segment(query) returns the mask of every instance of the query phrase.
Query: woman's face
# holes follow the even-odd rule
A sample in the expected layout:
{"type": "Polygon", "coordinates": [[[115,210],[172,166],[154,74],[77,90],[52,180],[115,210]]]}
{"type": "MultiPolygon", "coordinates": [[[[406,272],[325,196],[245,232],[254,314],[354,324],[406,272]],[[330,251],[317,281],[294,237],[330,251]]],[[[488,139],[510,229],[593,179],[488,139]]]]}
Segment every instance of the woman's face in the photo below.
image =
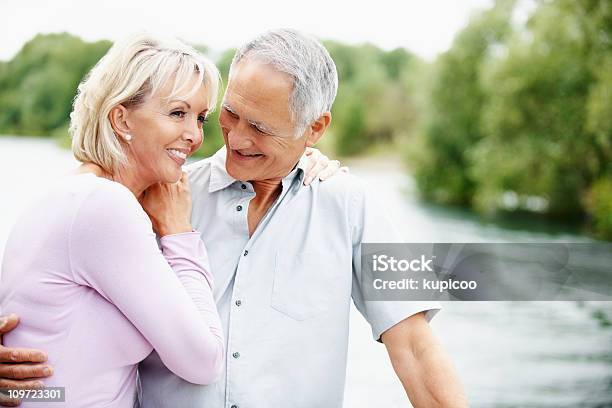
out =
{"type": "Polygon", "coordinates": [[[182,172],[181,166],[185,163],[187,158],[199,148],[202,142],[202,130],[209,108],[208,96],[204,85],[196,81],[194,76],[193,86],[198,88],[187,97],[170,100],[166,97],[170,92],[172,84],[167,85],[139,106],[127,110],[125,123],[132,138],[127,148],[128,159],[130,167],[141,181],[149,185],[157,182],[174,183],[180,179],[182,172]]]}

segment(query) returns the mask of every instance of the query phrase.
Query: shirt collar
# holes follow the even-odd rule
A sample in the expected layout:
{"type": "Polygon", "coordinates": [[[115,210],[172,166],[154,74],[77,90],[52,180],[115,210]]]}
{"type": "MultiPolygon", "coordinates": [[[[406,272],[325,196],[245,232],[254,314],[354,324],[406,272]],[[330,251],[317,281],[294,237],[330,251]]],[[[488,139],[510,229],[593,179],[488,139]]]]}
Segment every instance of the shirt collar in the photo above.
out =
{"type": "MultiPolygon", "coordinates": [[[[215,192],[227,188],[235,182],[239,181],[230,176],[227,172],[226,167],[226,147],[224,146],[211,157],[211,171],[209,187],[209,192],[215,192]]],[[[282,183],[284,191],[296,178],[299,182],[297,184],[298,188],[303,185],[303,181],[305,177],[305,170],[307,169],[308,159],[306,156],[302,155],[302,156],[297,164],[287,176],[282,179],[282,183]]]]}
{"type": "Polygon", "coordinates": [[[283,190],[285,190],[295,182],[295,186],[296,191],[303,186],[303,182],[305,177],[305,172],[307,168],[308,164],[308,158],[303,155],[302,156],[296,165],[288,175],[282,179],[283,190]]]}
{"type": "Polygon", "coordinates": [[[215,192],[226,188],[236,181],[236,180],[227,173],[225,164],[226,160],[226,147],[224,146],[216,152],[212,157],[211,162],[211,171],[209,187],[209,192],[215,192]]]}

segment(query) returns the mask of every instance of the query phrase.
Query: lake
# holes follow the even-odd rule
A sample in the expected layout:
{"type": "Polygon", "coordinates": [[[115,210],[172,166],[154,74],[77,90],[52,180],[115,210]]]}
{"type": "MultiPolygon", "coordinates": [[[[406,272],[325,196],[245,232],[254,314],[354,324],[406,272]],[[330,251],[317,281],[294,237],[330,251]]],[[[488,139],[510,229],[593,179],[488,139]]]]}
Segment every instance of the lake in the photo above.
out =
{"type": "MultiPolygon", "coordinates": [[[[573,407],[596,408],[612,407],[612,302],[444,302],[444,308],[433,320],[431,325],[453,359],[473,407],[507,408],[512,407],[573,407]]],[[[364,179],[370,194],[375,194],[408,242],[592,242],[589,238],[580,234],[576,228],[539,221],[520,219],[499,222],[483,221],[469,212],[424,204],[418,200],[412,179],[397,165],[364,160],[350,163],[352,172],[364,179]]],[[[10,228],[24,206],[41,194],[50,182],[75,167],[76,163],[68,151],[60,149],[50,140],[27,138],[0,137],[0,180],[2,191],[0,218],[0,255],[3,250],[10,228]]],[[[351,320],[345,406],[352,408],[406,407],[410,405],[401,385],[394,375],[383,345],[372,340],[369,326],[354,309],[351,320]]]]}

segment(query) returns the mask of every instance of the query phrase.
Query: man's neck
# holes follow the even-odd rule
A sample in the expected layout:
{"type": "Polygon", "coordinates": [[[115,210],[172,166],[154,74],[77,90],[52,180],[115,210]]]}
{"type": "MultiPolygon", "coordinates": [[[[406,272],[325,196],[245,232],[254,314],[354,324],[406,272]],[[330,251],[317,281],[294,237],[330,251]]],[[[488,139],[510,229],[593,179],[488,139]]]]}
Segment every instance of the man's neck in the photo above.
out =
{"type": "Polygon", "coordinates": [[[265,214],[274,202],[279,196],[282,190],[282,177],[272,179],[253,181],[251,182],[255,191],[255,197],[249,202],[248,219],[249,236],[252,236],[259,223],[265,214]]]}
{"type": "Polygon", "coordinates": [[[278,177],[278,178],[269,179],[265,180],[251,181],[256,194],[256,198],[257,198],[263,202],[270,202],[270,205],[277,198],[280,193],[282,189],[282,178],[278,177]]]}

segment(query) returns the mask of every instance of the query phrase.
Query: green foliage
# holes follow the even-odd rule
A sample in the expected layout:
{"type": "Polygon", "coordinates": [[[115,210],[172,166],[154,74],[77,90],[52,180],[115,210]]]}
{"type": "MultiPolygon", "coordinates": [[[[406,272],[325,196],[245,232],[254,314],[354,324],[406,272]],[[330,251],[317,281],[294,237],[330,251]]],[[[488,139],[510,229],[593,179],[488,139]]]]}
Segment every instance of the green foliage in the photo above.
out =
{"type": "Polygon", "coordinates": [[[367,141],[367,136],[365,133],[365,125],[363,107],[358,101],[354,102],[349,101],[344,107],[344,111],[342,114],[343,126],[336,126],[337,130],[336,149],[341,155],[352,155],[364,150],[368,146],[367,141]]]}
{"type": "Polygon", "coordinates": [[[421,131],[407,154],[414,169],[418,187],[424,196],[439,202],[468,205],[487,213],[503,210],[527,210],[565,219],[589,216],[598,235],[609,239],[612,235],[612,170],[612,121],[612,8],[609,3],[595,0],[550,0],[537,3],[537,8],[524,26],[512,22],[514,1],[497,1],[494,7],[476,17],[457,37],[451,49],[437,59],[432,71],[431,86],[427,88],[421,131]],[[504,198],[515,197],[510,205],[504,198]]]}
{"type": "Polygon", "coordinates": [[[586,98],[592,79],[584,57],[584,40],[578,32],[575,19],[551,3],[540,8],[529,23],[529,39],[516,35],[508,42],[506,55],[492,62],[483,80],[488,98],[482,112],[481,130],[488,136],[473,148],[472,161],[469,165],[473,178],[478,186],[477,199],[478,206],[488,209],[497,205],[487,200],[510,190],[522,196],[541,196],[549,202],[547,214],[562,217],[577,216],[581,211],[581,195],[593,176],[593,135],[586,131],[586,98]]]}
{"type": "Polygon", "coordinates": [[[586,200],[589,211],[593,220],[593,225],[595,232],[600,238],[612,240],[612,176],[607,174],[607,177],[603,177],[594,183],[588,195],[586,200]]]}
{"type": "Polygon", "coordinates": [[[2,64],[0,70],[0,88],[3,92],[0,96],[0,132],[5,133],[40,135],[46,135],[68,122],[71,109],[71,102],[75,95],[77,86],[82,78],[110,47],[110,42],[104,41],[93,43],[86,43],[77,37],[62,32],[62,34],[39,35],[24,45],[20,52],[10,61],[2,64]]]}
{"type": "Polygon", "coordinates": [[[402,49],[386,52],[372,45],[350,46],[327,41],[326,46],[335,62],[338,70],[339,82],[338,94],[332,112],[331,135],[335,136],[332,143],[335,153],[343,156],[363,153],[372,146],[383,144],[397,144],[412,133],[415,122],[416,108],[413,100],[412,83],[407,79],[413,76],[418,66],[418,59],[407,51],[402,49]]]}
{"type": "Polygon", "coordinates": [[[236,50],[234,49],[228,49],[221,54],[220,58],[216,61],[216,65],[220,71],[223,83],[227,85],[228,79],[228,75],[230,66],[234,55],[236,50]]]}
{"type": "Polygon", "coordinates": [[[510,29],[509,19],[513,1],[498,2],[494,8],[475,17],[467,28],[458,35],[451,49],[440,57],[434,68],[435,72],[427,103],[420,139],[409,152],[409,157],[413,165],[416,181],[425,197],[444,203],[455,204],[470,204],[474,193],[474,182],[467,171],[469,149],[484,137],[479,125],[486,96],[479,79],[481,67],[495,49],[507,35],[510,29]]]}
{"type": "Polygon", "coordinates": [[[219,116],[219,111],[218,109],[208,115],[208,123],[205,124],[203,131],[203,140],[202,145],[198,151],[193,155],[196,157],[207,157],[213,154],[224,144],[224,140],[221,131],[218,120],[219,116]]]}

